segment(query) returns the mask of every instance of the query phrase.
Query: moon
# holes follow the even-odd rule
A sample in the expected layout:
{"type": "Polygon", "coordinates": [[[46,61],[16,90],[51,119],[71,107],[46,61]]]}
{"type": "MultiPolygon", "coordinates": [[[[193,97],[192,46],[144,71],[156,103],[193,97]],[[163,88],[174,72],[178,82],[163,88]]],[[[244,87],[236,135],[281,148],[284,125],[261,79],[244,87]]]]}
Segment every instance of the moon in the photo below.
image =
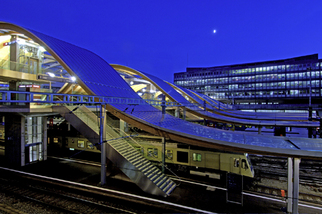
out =
{"type": "Polygon", "coordinates": [[[216,30],[213,30],[213,33],[216,33],[216,30]]]}

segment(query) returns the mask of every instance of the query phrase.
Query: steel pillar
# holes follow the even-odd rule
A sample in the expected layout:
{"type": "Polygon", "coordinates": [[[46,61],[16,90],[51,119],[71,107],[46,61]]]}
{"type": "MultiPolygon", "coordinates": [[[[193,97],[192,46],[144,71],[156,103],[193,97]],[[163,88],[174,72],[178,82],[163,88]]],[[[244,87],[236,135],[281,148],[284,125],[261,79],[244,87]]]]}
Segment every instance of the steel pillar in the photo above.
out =
{"type": "Polygon", "coordinates": [[[162,138],[162,173],[164,173],[165,169],[165,159],[166,145],[166,140],[163,136],[162,138]]]}
{"type": "Polygon", "coordinates": [[[166,112],[166,106],[165,99],[165,95],[163,95],[162,98],[162,105],[161,103],[162,110],[162,114],[165,114],[166,112]]]}
{"type": "Polygon", "coordinates": [[[106,115],[105,110],[103,107],[103,105],[100,105],[100,134],[101,152],[101,180],[100,184],[103,185],[107,184],[106,183],[106,147],[107,149],[106,144],[104,141],[106,138],[106,115]]]}

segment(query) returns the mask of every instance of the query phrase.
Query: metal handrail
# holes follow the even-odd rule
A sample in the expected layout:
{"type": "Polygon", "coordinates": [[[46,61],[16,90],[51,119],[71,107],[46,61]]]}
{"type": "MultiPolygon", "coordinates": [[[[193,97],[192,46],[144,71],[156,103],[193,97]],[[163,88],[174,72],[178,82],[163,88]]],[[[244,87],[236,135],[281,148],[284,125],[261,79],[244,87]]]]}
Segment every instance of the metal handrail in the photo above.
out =
{"type": "MultiPolygon", "coordinates": [[[[124,140],[127,139],[131,140],[133,142],[141,148],[143,148],[141,144],[133,138],[133,136],[134,135],[130,135],[124,131],[118,128],[116,128],[109,126],[113,129],[119,132],[120,134],[121,132],[120,136],[124,135],[124,140]]],[[[164,165],[161,161],[155,159],[154,161],[158,162],[162,166],[163,166],[168,170],[176,177],[177,177],[180,182],[178,183],[180,184],[176,184],[178,187],[181,183],[181,178],[176,174],[169,168],[168,168],[165,163],[164,165]]],[[[152,154],[151,157],[153,158],[157,158],[152,154]]],[[[135,134],[134,136],[138,136],[140,134],[135,134]]],[[[154,148],[155,148],[152,144],[148,144],[150,145],[154,148]]],[[[128,144],[131,146],[133,146],[130,143],[128,144]]],[[[106,124],[106,125],[110,126],[107,124],[106,124]]],[[[162,154],[162,151],[161,152],[162,154]]]]}
{"type": "MultiPolygon", "coordinates": [[[[162,106],[164,105],[170,107],[198,106],[201,104],[193,103],[184,103],[184,104],[176,102],[171,102],[167,101],[165,102],[161,100],[146,100],[139,98],[127,98],[117,97],[99,96],[93,95],[71,94],[63,94],[55,93],[37,92],[15,91],[7,91],[1,90],[0,93],[2,95],[0,99],[0,103],[26,103],[49,104],[102,104],[100,105],[109,104],[114,104],[137,105],[145,105],[162,106]],[[13,94],[25,95],[25,98],[17,100],[17,99],[11,97],[12,93],[13,94]],[[40,100],[34,97],[37,96],[43,96],[47,98],[44,100],[40,100]]],[[[24,96],[20,96],[20,98],[24,96]]]]}

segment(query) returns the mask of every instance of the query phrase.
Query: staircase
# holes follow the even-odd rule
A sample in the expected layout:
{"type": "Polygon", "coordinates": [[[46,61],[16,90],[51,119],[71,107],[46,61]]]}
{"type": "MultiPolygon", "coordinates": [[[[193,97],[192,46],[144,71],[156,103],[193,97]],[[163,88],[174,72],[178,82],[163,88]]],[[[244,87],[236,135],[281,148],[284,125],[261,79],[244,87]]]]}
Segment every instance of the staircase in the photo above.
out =
{"type": "MultiPolygon", "coordinates": [[[[151,194],[165,197],[170,195],[177,185],[149,161],[143,157],[143,155],[127,142],[126,137],[123,137],[111,127],[106,125],[106,136],[107,146],[106,157],[110,160],[128,177],[144,191],[151,194]]],[[[84,106],[74,107],[76,106],[53,106],[53,111],[60,113],[66,120],[70,122],[72,126],[88,139],[95,145],[99,145],[99,118],[90,110],[84,106]]],[[[96,147],[99,149],[102,147],[98,146],[96,147]]]]}

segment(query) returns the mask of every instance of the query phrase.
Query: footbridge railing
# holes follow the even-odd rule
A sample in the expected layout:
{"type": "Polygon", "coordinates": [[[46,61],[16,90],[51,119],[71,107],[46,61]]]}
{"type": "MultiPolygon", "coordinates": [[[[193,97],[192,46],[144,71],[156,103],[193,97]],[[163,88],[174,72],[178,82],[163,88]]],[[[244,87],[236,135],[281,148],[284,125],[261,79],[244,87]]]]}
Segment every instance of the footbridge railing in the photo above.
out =
{"type": "Polygon", "coordinates": [[[176,102],[171,102],[159,100],[145,100],[138,98],[137,99],[133,98],[114,97],[98,96],[89,95],[73,94],[63,94],[53,93],[37,92],[15,91],[0,91],[0,104],[4,105],[7,103],[25,103],[48,104],[108,104],[116,104],[139,105],[143,105],[164,106],[171,107],[194,106],[199,106],[199,104],[191,103],[187,103],[183,104],[176,102]]]}

